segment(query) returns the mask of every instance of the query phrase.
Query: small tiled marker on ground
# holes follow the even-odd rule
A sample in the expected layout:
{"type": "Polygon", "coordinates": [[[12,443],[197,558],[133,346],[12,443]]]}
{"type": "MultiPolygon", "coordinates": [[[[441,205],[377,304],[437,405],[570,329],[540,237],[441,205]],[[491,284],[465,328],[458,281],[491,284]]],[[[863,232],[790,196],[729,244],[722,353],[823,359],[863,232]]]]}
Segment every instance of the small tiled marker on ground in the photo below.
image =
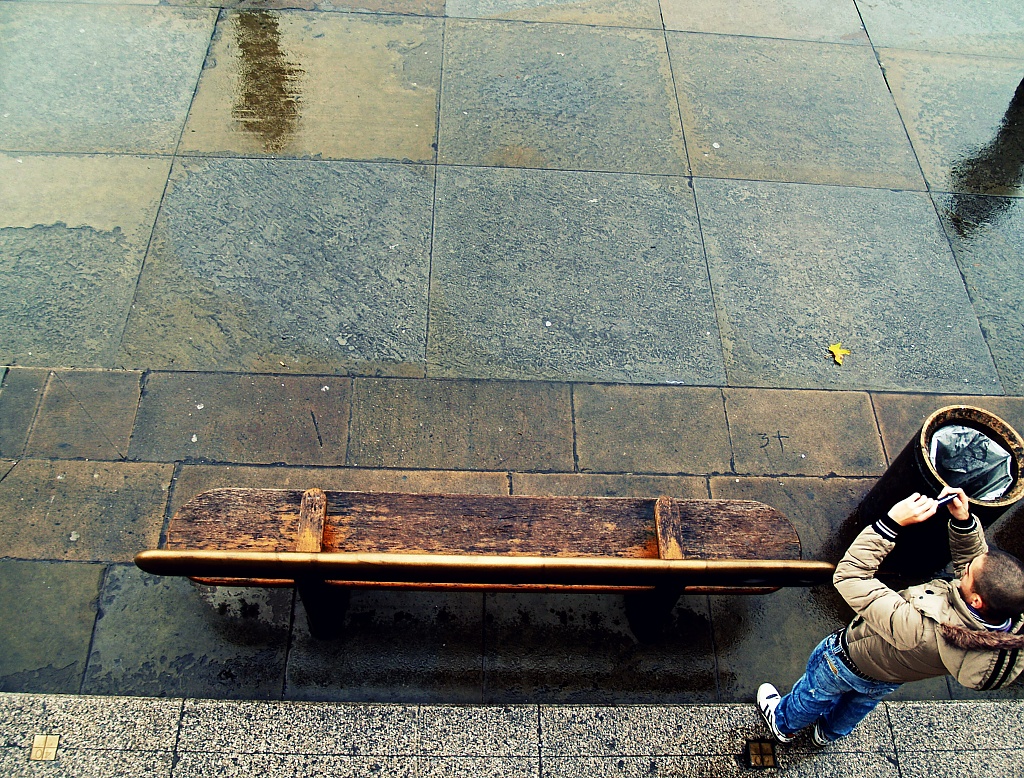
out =
{"type": "Polygon", "coordinates": [[[751,768],[773,768],[778,766],[775,750],[775,744],[771,740],[763,739],[755,739],[746,741],[746,753],[748,764],[751,768]]]}
{"type": "Polygon", "coordinates": [[[52,761],[56,759],[56,754],[59,738],[57,735],[35,735],[29,760],[52,761]]]}

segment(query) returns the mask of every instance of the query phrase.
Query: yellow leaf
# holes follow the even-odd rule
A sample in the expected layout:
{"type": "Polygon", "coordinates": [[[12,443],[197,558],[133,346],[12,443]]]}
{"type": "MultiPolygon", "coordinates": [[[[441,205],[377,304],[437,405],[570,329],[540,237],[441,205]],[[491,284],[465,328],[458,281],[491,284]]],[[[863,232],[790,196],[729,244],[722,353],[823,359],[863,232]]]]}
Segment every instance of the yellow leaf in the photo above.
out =
{"type": "Polygon", "coordinates": [[[842,348],[841,342],[838,342],[830,345],[828,349],[831,353],[834,360],[838,365],[842,365],[844,356],[849,355],[852,351],[842,348]]]}

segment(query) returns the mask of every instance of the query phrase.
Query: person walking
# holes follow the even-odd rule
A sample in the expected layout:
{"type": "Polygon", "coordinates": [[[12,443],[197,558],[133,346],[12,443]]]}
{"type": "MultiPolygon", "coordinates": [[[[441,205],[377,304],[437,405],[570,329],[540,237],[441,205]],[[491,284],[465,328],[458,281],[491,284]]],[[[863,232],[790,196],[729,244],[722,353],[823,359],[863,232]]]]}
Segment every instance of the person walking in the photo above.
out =
{"type": "Polygon", "coordinates": [[[812,726],[811,741],[820,748],[848,734],[886,696],[907,682],[950,674],[960,685],[979,690],[994,690],[1014,681],[1024,668],[1024,563],[1012,556],[989,548],[979,521],[970,512],[964,490],[945,487],[938,498],[949,497],[949,539],[956,581],[938,579],[897,592],[876,579],[876,570],[893,547],[903,527],[931,519],[940,507],[938,500],[916,493],[895,504],[886,515],[861,531],[835,569],[833,584],[856,614],[851,623],[821,640],[811,654],[804,674],[784,697],[771,683],[763,683],[757,691],[757,709],[777,742],[789,743],[801,729],[812,726]]]}

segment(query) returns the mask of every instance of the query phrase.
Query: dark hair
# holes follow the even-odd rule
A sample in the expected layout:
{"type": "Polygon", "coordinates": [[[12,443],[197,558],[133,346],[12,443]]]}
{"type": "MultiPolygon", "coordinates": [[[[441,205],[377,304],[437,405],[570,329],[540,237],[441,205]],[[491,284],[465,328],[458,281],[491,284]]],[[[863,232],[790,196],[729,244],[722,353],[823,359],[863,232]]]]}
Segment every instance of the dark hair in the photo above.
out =
{"type": "Polygon", "coordinates": [[[986,618],[999,621],[1018,616],[1024,612],[1024,564],[1014,556],[998,550],[990,550],[983,558],[982,564],[975,574],[974,583],[975,590],[982,601],[982,612],[986,618]]]}

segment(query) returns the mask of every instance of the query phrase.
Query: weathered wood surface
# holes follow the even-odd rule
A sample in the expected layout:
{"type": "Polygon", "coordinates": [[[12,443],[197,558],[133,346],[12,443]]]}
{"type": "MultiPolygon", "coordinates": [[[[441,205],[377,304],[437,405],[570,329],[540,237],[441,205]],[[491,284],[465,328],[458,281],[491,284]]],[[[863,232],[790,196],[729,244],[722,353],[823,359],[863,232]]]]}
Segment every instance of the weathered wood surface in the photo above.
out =
{"type": "MultiPolygon", "coordinates": [[[[473,554],[545,556],[704,559],[800,559],[800,542],[791,522],[770,506],[747,500],[679,500],[661,497],[662,517],[656,522],[654,499],[567,497],[503,497],[471,495],[431,495],[326,491],[326,514],[323,521],[322,551],[382,553],[473,554]]],[[[180,509],[169,524],[166,549],[221,549],[283,552],[316,549],[299,547],[302,490],[218,489],[197,496],[180,509]]]]}
{"type": "MultiPolygon", "coordinates": [[[[430,555],[435,561],[444,555],[555,558],[594,558],[692,560],[800,560],[799,538],[787,518],[769,506],[746,500],[698,500],[571,497],[506,497],[466,495],[342,492],[254,489],[218,489],[198,495],[179,510],[168,527],[166,550],[208,550],[281,553],[318,551],[349,554],[385,554],[393,561],[406,554],[430,555]]],[[[349,586],[600,592],[651,589],[651,584],[616,583],[562,584],[476,582],[444,583],[425,575],[421,581],[348,580],[335,582],[349,586]]],[[[289,586],[295,581],[282,578],[232,578],[225,568],[222,577],[194,579],[212,585],[289,586]]],[[[746,587],[743,591],[760,594],[774,589],[746,587]]]]}
{"type": "Polygon", "coordinates": [[[327,505],[326,495],[321,489],[315,488],[306,491],[301,498],[300,506],[298,531],[295,546],[295,552],[322,552],[322,547],[327,505]]]}

